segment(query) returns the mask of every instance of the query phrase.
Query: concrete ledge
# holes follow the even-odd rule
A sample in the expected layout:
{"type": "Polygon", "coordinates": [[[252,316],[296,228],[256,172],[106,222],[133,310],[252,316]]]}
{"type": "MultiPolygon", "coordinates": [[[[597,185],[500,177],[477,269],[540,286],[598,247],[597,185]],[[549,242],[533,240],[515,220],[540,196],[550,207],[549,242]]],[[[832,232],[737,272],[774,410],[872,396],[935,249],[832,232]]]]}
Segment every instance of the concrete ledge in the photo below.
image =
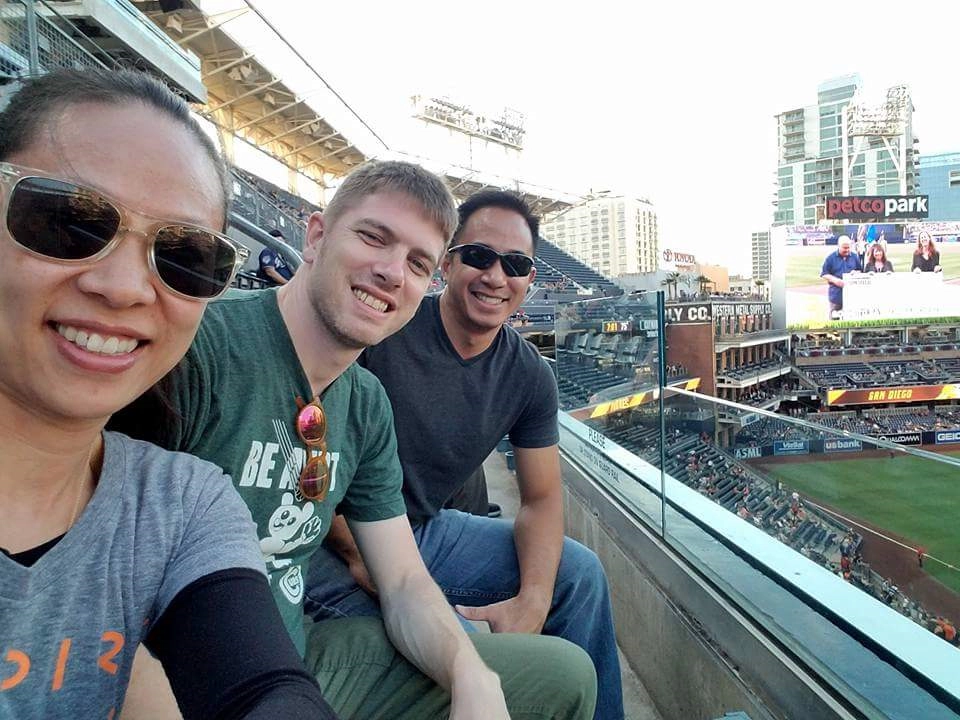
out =
{"type": "Polygon", "coordinates": [[[794,662],[750,626],[732,607],[687,569],[671,549],[622,511],[604,490],[564,459],[563,468],[566,533],[596,551],[610,579],[619,645],[663,717],[687,720],[715,718],[735,709],[747,712],[752,720],[769,720],[775,717],[838,718],[854,717],[810,679],[794,662]]]}

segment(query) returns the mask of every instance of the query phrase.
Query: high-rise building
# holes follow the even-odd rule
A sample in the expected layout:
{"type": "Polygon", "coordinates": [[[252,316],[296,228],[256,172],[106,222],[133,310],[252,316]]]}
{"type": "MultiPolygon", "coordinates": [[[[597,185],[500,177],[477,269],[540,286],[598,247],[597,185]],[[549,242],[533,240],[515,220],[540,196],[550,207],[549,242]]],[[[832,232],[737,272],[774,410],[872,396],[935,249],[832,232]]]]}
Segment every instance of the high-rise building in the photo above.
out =
{"type": "Polygon", "coordinates": [[[934,155],[925,155],[920,157],[919,162],[921,177],[918,192],[929,196],[929,221],[960,221],[960,153],[945,153],[934,155]]]}
{"type": "Polygon", "coordinates": [[[823,219],[826,198],[832,196],[911,194],[917,191],[919,176],[912,124],[913,106],[908,87],[902,85],[889,88],[882,102],[871,103],[862,96],[860,76],[853,74],[826,81],[818,87],[817,105],[786,111],[776,116],[778,128],[778,162],[774,218],[774,224],[813,225],[823,219]]]}
{"type": "Polygon", "coordinates": [[[659,246],[658,224],[655,209],[649,201],[621,196],[604,196],[593,198],[544,222],[541,227],[542,236],[563,250],[577,258],[604,276],[612,278],[625,274],[652,272],[657,269],[659,246]]]}
{"type": "Polygon", "coordinates": [[[761,280],[765,282],[769,282],[771,278],[771,258],[770,260],[771,248],[770,235],[769,231],[760,231],[751,233],[751,244],[752,276],[753,280],[761,280]]]}

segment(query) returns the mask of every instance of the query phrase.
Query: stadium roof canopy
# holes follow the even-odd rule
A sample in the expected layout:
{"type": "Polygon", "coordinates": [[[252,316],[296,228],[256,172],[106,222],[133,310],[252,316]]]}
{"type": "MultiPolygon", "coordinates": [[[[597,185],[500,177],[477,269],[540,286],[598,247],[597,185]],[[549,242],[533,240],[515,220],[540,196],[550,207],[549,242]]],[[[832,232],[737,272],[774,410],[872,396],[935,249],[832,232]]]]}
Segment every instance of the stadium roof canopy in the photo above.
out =
{"type": "Polygon", "coordinates": [[[297,95],[259,61],[253,51],[240,45],[223,27],[228,23],[252,12],[259,15],[264,27],[280,37],[279,33],[253,5],[242,0],[232,4],[233,9],[211,14],[204,12],[195,0],[134,0],[137,7],[181,48],[200,59],[201,78],[206,90],[206,104],[199,112],[225,131],[244,139],[292,169],[313,178],[326,188],[328,180],[344,176],[356,165],[374,157],[408,159],[422,164],[445,178],[457,198],[461,199],[482,189],[508,189],[520,193],[536,213],[543,216],[565,209],[581,200],[578,196],[423,158],[404,157],[404,153],[394,151],[317,75],[329,91],[339,117],[353,113],[350,136],[341,123],[316,108],[317,104],[297,95]]]}
{"type": "Polygon", "coordinates": [[[224,24],[254,11],[246,5],[240,5],[234,10],[208,15],[191,2],[155,2],[151,0],[135,0],[137,6],[179,46],[197,55],[201,62],[201,77],[207,92],[206,104],[199,112],[227,132],[244,139],[284,164],[324,184],[324,177],[344,175],[368,158],[347,136],[258,61],[252,52],[240,46],[224,29],[224,24]],[[164,7],[178,6],[169,12],[164,7]]]}

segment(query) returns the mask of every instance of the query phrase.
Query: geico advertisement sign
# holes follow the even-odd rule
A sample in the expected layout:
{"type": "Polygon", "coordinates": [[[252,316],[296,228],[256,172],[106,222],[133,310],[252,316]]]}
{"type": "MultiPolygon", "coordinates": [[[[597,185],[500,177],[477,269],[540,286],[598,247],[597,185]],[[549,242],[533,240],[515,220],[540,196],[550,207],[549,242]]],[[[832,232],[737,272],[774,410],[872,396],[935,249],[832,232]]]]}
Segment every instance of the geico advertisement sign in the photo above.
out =
{"type": "Polygon", "coordinates": [[[869,220],[878,219],[919,219],[928,217],[928,195],[915,195],[913,196],[871,196],[849,197],[828,197],[826,210],[828,219],[869,220]]]}
{"type": "Polygon", "coordinates": [[[960,430],[951,430],[949,431],[938,431],[935,435],[935,442],[938,444],[960,443],[960,430]]]}

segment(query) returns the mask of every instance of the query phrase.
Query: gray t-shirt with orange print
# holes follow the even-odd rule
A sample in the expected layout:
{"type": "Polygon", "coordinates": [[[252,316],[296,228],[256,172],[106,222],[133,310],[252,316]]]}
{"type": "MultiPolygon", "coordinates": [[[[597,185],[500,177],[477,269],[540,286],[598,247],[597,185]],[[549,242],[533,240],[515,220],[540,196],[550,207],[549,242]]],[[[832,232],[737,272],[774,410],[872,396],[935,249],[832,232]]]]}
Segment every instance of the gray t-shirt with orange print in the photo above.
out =
{"type": "Polygon", "coordinates": [[[119,717],[135,650],[176,595],[190,583],[215,572],[232,568],[264,569],[249,512],[219,468],[189,455],[172,453],[118,433],[104,432],[104,465],[95,493],[71,529],[30,567],[0,553],[0,718],[42,718],[46,720],[109,720],[119,717]]]}

